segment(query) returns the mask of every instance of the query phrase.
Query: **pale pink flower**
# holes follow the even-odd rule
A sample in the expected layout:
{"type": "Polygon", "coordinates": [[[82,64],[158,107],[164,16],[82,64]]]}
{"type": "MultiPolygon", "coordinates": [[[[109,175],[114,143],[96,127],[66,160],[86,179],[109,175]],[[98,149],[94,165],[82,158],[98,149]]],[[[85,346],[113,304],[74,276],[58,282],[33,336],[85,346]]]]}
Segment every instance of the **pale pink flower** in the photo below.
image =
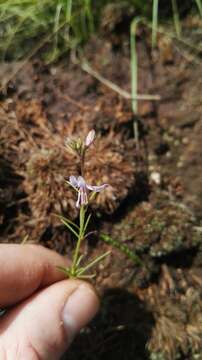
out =
{"type": "Polygon", "coordinates": [[[78,207],[79,209],[81,205],[87,205],[88,203],[88,190],[95,192],[99,192],[105,189],[108,185],[109,184],[105,184],[98,186],[88,185],[82,176],[74,177],[76,176],[70,176],[69,181],[72,186],[78,190],[78,196],[76,204],[77,209],[78,207]]]}

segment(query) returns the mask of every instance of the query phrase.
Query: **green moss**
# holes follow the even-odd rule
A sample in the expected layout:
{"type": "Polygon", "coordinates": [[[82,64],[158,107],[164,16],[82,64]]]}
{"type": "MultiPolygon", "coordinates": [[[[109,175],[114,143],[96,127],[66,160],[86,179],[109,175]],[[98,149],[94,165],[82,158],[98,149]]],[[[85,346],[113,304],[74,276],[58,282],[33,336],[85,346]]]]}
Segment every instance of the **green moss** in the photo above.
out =
{"type": "Polygon", "coordinates": [[[151,221],[151,227],[153,231],[158,231],[162,232],[165,227],[166,224],[165,221],[162,221],[158,218],[160,217],[154,217],[151,221]]]}
{"type": "Polygon", "coordinates": [[[111,236],[121,242],[129,244],[131,249],[138,254],[149,254],[150,257],[159,257],[168,255],[172,253],[187,250],[194,247],[198,247],[202,240],[202,236],[201,232],[196,230],[195,225],[195,220],[190,218],[190,214],[185,210],[177,206],[171,205],[164,206],[162,209],[156,209],[145,203],[138,207],[119,223],[112,228],[111,236]]]}

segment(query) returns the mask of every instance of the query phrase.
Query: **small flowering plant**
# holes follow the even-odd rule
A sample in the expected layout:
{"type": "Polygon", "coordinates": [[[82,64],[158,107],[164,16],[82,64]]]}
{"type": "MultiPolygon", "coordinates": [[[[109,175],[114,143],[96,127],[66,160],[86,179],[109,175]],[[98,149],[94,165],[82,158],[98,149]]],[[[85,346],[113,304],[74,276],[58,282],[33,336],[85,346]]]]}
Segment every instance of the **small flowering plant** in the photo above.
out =
{"type": "Polygon", "coordinates": [[[82,264],[83,256],[80,252],[81,244],[92,232],[88,233],[88,226],[92,215],[88,211],[88,206],[93,200],[96,194],[104,190],[109,184],[95,185],[89,185],[85,180],[85,155],[87,150],[93,143],[95,139],[95,131],[91,130],[83,141],[80,139],[67,139],[65,143],[66,147],[74,153],[79,157],[80,169],[80,175],[78,176],[71,175],[66,183],[74,190],[77,195],[77,199],[75,205],[79,210],[79,225],[66,218],[59,216],[62,222],[71,232],[76,238],[76,243],[73,255],[72,263],[69,268],[60,267],[59,269],[61,270],[70,277],[75,278],[91,278],[95,275],[86,273],[96,264],[109,254],[110,252],[105,253],[98,257],[93,260],[89,263],[84,266],[80,265],[82,264]]]}

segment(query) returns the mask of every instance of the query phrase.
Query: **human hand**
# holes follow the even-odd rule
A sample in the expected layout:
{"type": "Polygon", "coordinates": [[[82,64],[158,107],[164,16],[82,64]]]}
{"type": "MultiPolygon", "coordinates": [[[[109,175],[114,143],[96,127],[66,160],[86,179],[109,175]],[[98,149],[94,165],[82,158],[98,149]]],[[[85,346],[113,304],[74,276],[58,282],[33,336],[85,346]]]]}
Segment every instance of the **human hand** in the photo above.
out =
{"type": "Polygon", "coordinates": [[[37,245],[0,244],[0,308],[7,308],[8,310],[0,319],[0,360],[54,360],[59,359],[80,329],[90,321],[97,311],[99,306],[98,298],[90,285],[84,282],[77,280],[65,280],[63,274],[57,270],[56,266],[67,266],[65,259],[57,253],[37,245]]]}

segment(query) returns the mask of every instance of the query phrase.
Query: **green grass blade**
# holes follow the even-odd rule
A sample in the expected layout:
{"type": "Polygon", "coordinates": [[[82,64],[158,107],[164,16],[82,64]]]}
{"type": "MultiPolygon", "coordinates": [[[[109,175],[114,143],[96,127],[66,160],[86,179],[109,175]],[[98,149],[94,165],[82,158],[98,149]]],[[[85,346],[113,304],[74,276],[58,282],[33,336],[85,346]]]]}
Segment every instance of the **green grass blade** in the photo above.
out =
{"type": "Polygon", "coordinates": [[[70,23],[71,19],[72,11],[72,0],[67,0],[66,5],[66,19],[67,23],[70,23]]]}
{"type": "Polygon", "coordinates": [[[85,7],[86,15],[88,19],[89,29],[90,33],[93,33],[94,31],[94,24],[93,13],[92,9],[91,0],[86,0],[84,1],[85,3],[85,7]]]}
{"type": "Polygon", "coordinates": [[[152,22],[152,48],[154,48],[156,46],[157,40],[158,22],[158,11],[159,1],[157,0],[153,0],[153,5],[152,22]]]}
{"type": "Polygon", "coordinates": [[[138,61],[136,45],[136,36],[137,26],[140,20],[140,18],[136,18],[131,22],[130,31],[130,49],[131,77],[131,94],[132,98],[131,102],[132,110],[134,114],[134,135],[137,148],[139,147],[139,133],[138,124],[136,116],[138,112],[138,102],[137,98],[138,90],[138,61]]]}
{"type": "Polygon", "coordinates": [[[172,4],[173,15],[173,19],[175,27],[175,30],[178,38],[182,37],[181,36],[181,26],[179,14],[177,3],[177,0],[171,0],[172,4]]]}
{"type": "Polygon", "coordinates": [[[137,57],[136,40],[136,36],[137,26],[139,21],[138,17],[136,20],[136,18],[131,22],[130,31],[130,47],[131,67],[131,85],[132,101],[131,106],[132,104],[132,110],[136,115],[138,110],[138,105],[136,97],[137,97],[138,79],[138,61],[137,57]]]}
{"type": "Polygon", "coordinates": [[[202,4],[201,0],[195,0],[197,6],[199,10],[199,12],[202,18],[202,4]]]}
{"type": "Polygon", "coordinates": [[[58,4],[56,8],[55,18],[54,29],[55,36],[54,45],[55,49],[54,50],[57,48],[58,44],[58,31],[60,19],[60,15],[62,10],[62,4],[58,4]]]}

